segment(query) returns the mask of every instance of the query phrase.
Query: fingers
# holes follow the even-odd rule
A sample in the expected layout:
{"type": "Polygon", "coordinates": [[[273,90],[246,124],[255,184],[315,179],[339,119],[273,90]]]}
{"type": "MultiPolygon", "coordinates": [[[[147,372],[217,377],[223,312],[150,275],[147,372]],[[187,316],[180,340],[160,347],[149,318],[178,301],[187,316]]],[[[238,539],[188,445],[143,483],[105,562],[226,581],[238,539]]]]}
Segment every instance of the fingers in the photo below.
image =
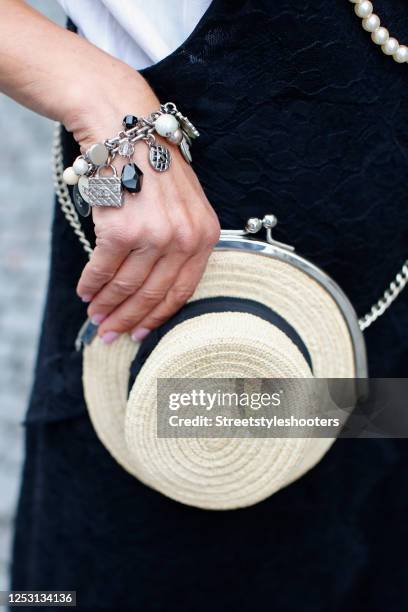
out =
{"type": "Polygon", "coordinates": [[[104,285],[110,281],[135,244],[135,236],[133,236],[126,224],[118,225],[118,220],[111,216],[115,212],[111,209],[101,210],[96,209],[92,212],[95,225],[96,240],[96,244],[89,261],[84,268],[77,285],[77,294],[81,297],[83,301],[89,302],[96,293],[101,290],[104,285]]]}
{"type": "Polygon", "coordinates": [[[128,199],[120,211],[95,208],[92,212],[95,224],[96,246],[90,260],[83,270],[77,288],[78,294],[89,302],[88,315],[98,327],[98,334],[106,343],[110,343],[122,333],[133,332],[134,340],[139,340],[182,307],[194,291],[205,268],[210,252],[219,238],[219,223],[198,182],[189,168],[175,164],[173,176],[164,177],[165,181],[156,182],[153,176],[149,188],[137,202],[137,209],[133,200],[128,199]]]}
{"type": "Polygon", "coordinates": [[[128,331],[137,325],[138,321],[142,319],[162,301],[176,278],[179,270],[184,261],[180,256],[163,256],[156,264],[146,280],[137,292],[129,297],[112,312],[103,322],[98,329],[98,333],[104,341],[111,341],[116,338],[118,334],[128,331]]]}
{"type": "MultiPolygon", "coordinates": [[[[107,284],[113,279],[120,266],[131,252],[135,250],[142,256],[151,252],[158,251],[157,260],[163,247],[168,245],[166,220],[163,221],[163,227],[159,233],[149,230],[145,223],[140,222],[134,215],[133,202],[127,199],[124,206],[120,211],[107,207],[93,207],[92,212],[93,220],[95,225],[96,245],[89,261],[83,270],[77,285],[77,294],[85,301],[89,301],[107,284]]],[[[157,223],[151,214],[153,224],[157,223]]],[[[143,212],[143,205],[138,209],[143,212]]]]}
{"type": "Polygon", "coordinates": [[[88,309],[88,315],[95,324],[99,324],[118,306],[141,287],[161,255],[157,249],[151,248],[146,250],[136,249],[131,251],[114,276],[94,297],[88,309]]]}
{"type": "Polygon", "coordinates": [[[138,322],[136,327],[132,330],[131,335],[135,341],[140,341],[144,339],[152,329],[160,326],[180,309],[188,300],[193,294],[205,270],[209,256],[212,250],[208,248],[208,251],[192,258],[182,267],[175,283],[170,288],[162,301],[142,319],[138,322]]]}
{"type": "Polygon", "coordinates": [[[89,302],[96,293],[108,282],[112,279],[116,271],[127,254],[125,251],[116,251],[112,248],[104,248],[100,246],[96,246],[88,263],[84,267],[77,285],[77,295],[85,302],[89,302]]]}
{"type": "MultiPolygon", "coordinates": [[[[170,253],[166,254],[158,260],[149,274],[145,275],[145,280],[137,291],[128,297],[103,320],[98,329],[98,333],[106,343],[111,343],[120,333],[133,331],[133,338],[140,341],[149,331],[162,323],[185,303],[193,293],[205,269],[208,258],[214,245],[219,239],[219,223],[211,216],[203,217],[206,223],[194,230],[192,225],[181,224],[181,229],[172,234],[170,242],[171,246],[170,253]]],[[[125,289],[130,292],[132,280],[130,280],[125,289]]],[[[107,286],[106,291],[110,291],[107,286]]]]}

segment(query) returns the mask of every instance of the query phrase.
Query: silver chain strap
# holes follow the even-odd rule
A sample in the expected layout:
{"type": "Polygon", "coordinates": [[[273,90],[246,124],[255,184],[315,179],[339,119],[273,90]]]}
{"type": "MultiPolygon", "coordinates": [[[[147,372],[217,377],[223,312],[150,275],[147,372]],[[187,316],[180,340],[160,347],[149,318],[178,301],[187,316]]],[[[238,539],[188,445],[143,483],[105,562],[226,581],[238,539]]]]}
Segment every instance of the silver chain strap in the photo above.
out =
{"type": "Polygon", "coordinates": [[[89,241],[86,237],[81,225],[80,219],[70,196],[69,190],[62,177],[64,168],[63,163],[63,156],[61,138],[61,125],[56,122],[54,134],[52,150],[53,158],[53,172],[54,186],[58,201],[67,220],[82,244],[85,251],[90,259],[93,250],[89,241]]]}
{"type": "MultiPolygon", "coordinates": [[[[66,218],[81,242],[86,253],[91,256],[93,249],[82,228],[80,220],[71,198],[67,187],[62,178],[64,168],[61,139],[61,125],[57,123],[54,130],[53,154],[54,170],[53,174],[55,190],[59,204],[66,218]]],[[[364,331],[386,311],[401,293],[408,283],[408,258],[404,263],[402,267],[378,301],[372,306],[369,312],[359,319],[360,330],[364,331]]]]}
{"type": "Polygon", "coordinates": [[[359,325],[361,330],[363,331],[367,328],[383,314],[387,310],[400,294],[406,286],[408,282],[408,260],[406,260],[402,267],[378,301],[372,306],[369,312],[359,319],[359,325]]]}

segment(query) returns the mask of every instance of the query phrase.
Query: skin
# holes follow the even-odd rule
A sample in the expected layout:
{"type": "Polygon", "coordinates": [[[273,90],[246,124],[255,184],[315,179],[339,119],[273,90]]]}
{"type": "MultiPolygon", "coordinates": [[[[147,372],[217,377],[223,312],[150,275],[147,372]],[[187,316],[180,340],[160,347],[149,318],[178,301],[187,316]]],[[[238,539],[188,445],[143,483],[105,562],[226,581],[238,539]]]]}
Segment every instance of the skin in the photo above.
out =
{"type": "MultiPolygon", "coordinates": [[[[172,164],[168,172],[159,175],[146,162],[145,145],[137,145],[133,159],[144,171],[143,190],[137,195],[125,194],[123,208],[92,208],[92,215],[95,228],[96,246],[78,281],[76,294],[88,304],[88,315],[99,325],[98,333],[106,344],[112,342],[121,334],[128,331],[137,342],[175,313],[192,295],[205,269],[208,258],[220,235],[218,220],[193,170],[183,159],[177,147],[171,146],[172,164]]],[[[92,144],[114,135],[121,129],[121,118],[127,114],[146,115],[160,106],[153,90],[139,73],[78,36],[56,25],[20,0],[1,0],[0,15],[0,90],[33,111],[60,122],[71,132],[83,152],[92,144]]],[[[119,173],[124,161],[115,160],[119,173]]]]}

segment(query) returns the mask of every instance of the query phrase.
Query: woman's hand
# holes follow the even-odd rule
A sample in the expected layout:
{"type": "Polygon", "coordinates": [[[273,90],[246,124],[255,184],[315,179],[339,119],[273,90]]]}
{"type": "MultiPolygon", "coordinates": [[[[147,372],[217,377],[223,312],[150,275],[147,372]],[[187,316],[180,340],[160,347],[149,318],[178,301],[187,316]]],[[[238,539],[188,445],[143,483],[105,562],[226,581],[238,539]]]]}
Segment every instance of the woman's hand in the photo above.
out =
{"type": "MultiPolygon", "coordinates": [[[[77,290],[82,299],[89,301],[88,314],[96,322],[101,322],[98,332],[106,342],[110,342],[123,332],[131,332],[135,340],[140,339],[180,308],[193,292],[205,268],[208,257],[219,236],[218,221],[193,171],[181,157],[177,147],[171,146],[173,161],[169,170],[162,174],[157,173],[148,165],[145,144],[137,143],[134,159],[144,173],[143,190],[135,195],[126,194],[124,205],[121,209],[93,208],[96,238],[96,247],[79,280],[77,290]]],[[[72,133],[84,152],[91,144],[113,136],[120,131],[122,118],[127,114],[146,115],[159,107],[159,101],[148,84],[138,72],[76,35],[54,24],[21,0],[2,0],[2,18],[0,22],[0,89],[21,103],[39,113],[61,122],[72,133]]]]}
{"type": "Polygon", "coordinates": [[[202,275],[212,249],[218,240],[220,231],[218,221],[193,171],[184,160],[176,147],[171,147],[172,163],[168,172],[159,174],[149,167],[146,157],[147,152],[144,144],[138,144],[137,151],[142,157],[135,160],[144,172],[142,192],[134,195],[126,194],[124,206],[119,209],[94,207],[92,211],[95,225],[96,247],[78,282],[77,291],[84,301],[90,301],[88,316],[96,323],[101,323],[98,332],[104,342],[111,343],[121,332],[130,332],[135,340],[140,341],[154,328],[161,324],[180,308],[192,294],[202,275]]]}
{"type": "MultiPolygon", "coordinates": [[[[178,147],[167,144],[171,150],[172,162],[168,171],[160,174],[149,166],[146,143],[137,143],[133,159],[144,173],[142,191],[136,194],[125,193],[122,208],[92,207],[96,238],[96,246],[79,279],[76,292],[84,301],[89,302],[88,315],[99,326],[98,333],[106,343],[113,342],[121,332],[129,332],[136,341],[142,340],[151,330],[164,322],[184,304],[193,293],[205,269],[208,258],[220,235],[218,219],[207,199],[193,170],[182,157],[178,147]]],[[[67,117],[65,124],[85,151],[92,143],[99,142],[118,133],[123,116],[130,113],[145,115],[158,108],[160,104],[151,88],[139,73],[126,67],[127,77],[120,77],[126,86],[115,89],[98,108],[89,109],[89,105],[82,105],[67,117]]],[[[114,161],[119,175],[126,160],[117,157],[114,161]]]]}

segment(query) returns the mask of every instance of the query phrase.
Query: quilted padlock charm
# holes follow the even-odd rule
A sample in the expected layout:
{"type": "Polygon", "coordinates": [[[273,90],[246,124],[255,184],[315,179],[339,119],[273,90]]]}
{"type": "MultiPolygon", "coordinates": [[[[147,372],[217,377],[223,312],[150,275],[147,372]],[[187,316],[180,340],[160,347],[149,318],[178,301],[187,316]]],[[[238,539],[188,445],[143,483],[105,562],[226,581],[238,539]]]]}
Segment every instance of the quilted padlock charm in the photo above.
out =
{"type": "Polygon", "coordinates": [[[116,168],[113,166],[107,164],[98,168],[94,176],[89,177],[87,191],[87,195],[90,206],[102,206],[121,207],[123,202],[123,195],[120,178],[118,178],[116,168]],[[111,169],[113,174],[110,176],[101,176],[100,173],[105,167],[111,169]]]}

